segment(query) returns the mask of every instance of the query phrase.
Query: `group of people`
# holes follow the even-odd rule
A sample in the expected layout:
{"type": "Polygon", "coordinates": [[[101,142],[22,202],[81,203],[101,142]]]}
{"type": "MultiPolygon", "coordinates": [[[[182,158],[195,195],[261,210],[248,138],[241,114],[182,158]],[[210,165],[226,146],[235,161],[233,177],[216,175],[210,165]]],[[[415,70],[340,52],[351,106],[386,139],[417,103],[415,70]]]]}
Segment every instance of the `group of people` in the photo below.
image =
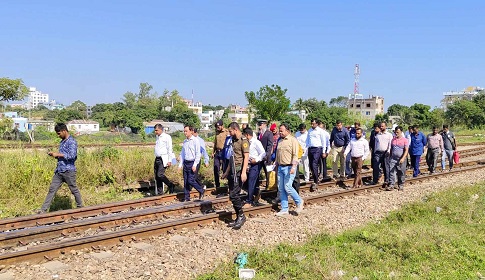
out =
{"type": "MultiPolygon", "coordinates": [[[[238,218],[228,225],[234,229],[240,229],[245,222],[244,208],[260,205],[261,190],[259,186],[259,177],[262,169],[265,174],[267,188],[270,171],[274,170],[277,174],[278,196],[282,209],[275,215],[284,216],[289,214],[288,197],[292,198],[296,205],[296,212],[300,213],[304,207],[304,203],[294,182],[299,181],[299,167],[301,163],[305,181],[311,182],[311,191],[315,191],[319,182],[354,177],[352,188],[357,188],[363,185],[361,175],[363,163],[370,155],[373,172],[373,184],[377,184],[383,174],[386,190],[398,189],[403,191],[406,169],[411,166],[414,178],[419,175],[419,161],[427,147],[426,160],[430,174],[434,172],[441,153],[443,171],[447,160],[451,171],[453,164],[453,152],[457,150],[455,137],[446,124],[440,132],[435,126],[432,133],[425,137],[418,126],[410,126],[406,133],[401,126],[396,126],[393,131],[389,131],[385,122],[375,124],[368,142],[359,122],[348,128],[343,126],[342,121],[337,121],[331,132],[327,132],[324,123],[314,118],[308,131],[305,124],[300,124],[294,137],[288,125],[283,123],[278,127],[273,123],[268,130],[268,120],[259,120],[257,133],[246,125],[241,127],[235,122],[230,123],[226,129],[221,120],[217,121],[212,155],[215,187],[220,190],[220,178],[228,180],[228,193],[238,218]],[[332,162],[333,178],[328,177],[326,160],[330,154],[332,162]],[[247,190],[248,196],[247,201],[242,201],[240,194],[243,188],[247,190]],[[411,159],[408,163],[408,153],[411,159]]],[[[61,139],[59,152],[49,152],[58,162],[47,197],[38,213],[47,212],[55,194],[63,182],[67,183],[76,200],[77,207],[83,207],[81,196],[76,184],[77,141],[71,137],[65,124],[57,124],[55,130],[61,139]]],[[[199,192],[199,199],[203,200],[206,189],[198,174],[203,157],[205,166],[209,166],[209,157],[204,140],[199,136],[196,128],[186,125],[184,129],[185,138],[178,160],[178,168],[183,172],[184,186],[184,201],[191,201],[190,192],[193,187],[199,192]]],[[[155,124],[154,131],[156,136],[154,170],[155,176],[156,192],[160,194],[165,193],[163,186],[166,185],[169,193],[175,193],[175,185],[165,175],[166,169],[177,162],[172,146],[172,138],[164,130],[162,124],[155,124]]]]}

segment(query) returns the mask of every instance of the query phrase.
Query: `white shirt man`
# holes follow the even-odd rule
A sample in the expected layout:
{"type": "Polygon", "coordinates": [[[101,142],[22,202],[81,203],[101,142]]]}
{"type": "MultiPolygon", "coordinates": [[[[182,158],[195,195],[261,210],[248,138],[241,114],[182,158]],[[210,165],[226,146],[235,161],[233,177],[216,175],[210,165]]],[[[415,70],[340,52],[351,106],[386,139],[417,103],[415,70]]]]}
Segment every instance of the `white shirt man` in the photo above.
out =
{"type": "Polygon", "coordinates": [[[306,125],[301,123],[298,129],[299,131],[295,132],[295,136],[299,143],[303,151],[303,154],[300,160],[303,166],[305,181],[309,182],[310,178],[310,172],[308,155],[308,151],[307,147],[306,142],[308,136],[308,132],[306,129],[306,125]]]}
{"type": "Polygon", "coordinates": [[[156,142],[154,151],[155,155],[154,169],[155,173],[156,190],[156,194],[164,194],[163,184],[167,184],[169,193],[173,193],[175,192],[173,183],[169,181],[165,174],[165,169],[170,166],[175,157],[173,152],[172,145],[172,140],[171,136],[164,132],[162,124],[156,124],[154,130],[156,137],[156,142]]]}

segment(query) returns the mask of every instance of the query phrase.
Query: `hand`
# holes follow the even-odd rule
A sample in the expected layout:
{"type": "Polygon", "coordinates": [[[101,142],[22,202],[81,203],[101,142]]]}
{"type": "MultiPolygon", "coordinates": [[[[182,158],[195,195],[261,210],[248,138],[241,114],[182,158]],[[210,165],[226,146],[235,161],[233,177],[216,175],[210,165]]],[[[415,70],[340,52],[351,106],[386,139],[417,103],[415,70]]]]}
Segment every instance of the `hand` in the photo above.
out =
{"type": "Polygon", "coordinates": [[[322,153],[322,158],[326,158],[328,155],[328,153],[322,153]]]}
{"type": "Polygon", "coordinates": [[[246,182],[247,178],[247,176],[246,172],[242,172],[241,175],[241,180],[243,183],[246,182]]]}
{"type": "Polygon", "coordinates": [[[402,164],[404,162],[404,158],[401,158],[399,162],[399,164],[402,164]]]}
{"type": "Polygon", "coordinates": [[[169,167],[173,164],[170,162],[169,162],[167,163],[167,167],[169,167]]]}
{"type": "Polygon", "coordinates": [[[251,164],[256,164],[257,163],[255,159],[251,159],[251,164]]]}
{"type": "Polygon", "coordinates": [[[198,167],[194,164],[192,168],[192,171],[195,172],[196,172],[197,168],[198,167]]]}
{"type": "Polygon", "coordinates": [[[292,167],[290,170],[290,174],[294,174],[295,172],[295,167],[292,167]]]}
{"type": "Polygon", "coordinates": [[[182,171],[182,167],[179,166],[178,169],[180,171],[182,171]]]}
{"type": "Polygon", "coordinates": [[[205,163],[205,167],[209,167],[209,163],[205,163]]]}

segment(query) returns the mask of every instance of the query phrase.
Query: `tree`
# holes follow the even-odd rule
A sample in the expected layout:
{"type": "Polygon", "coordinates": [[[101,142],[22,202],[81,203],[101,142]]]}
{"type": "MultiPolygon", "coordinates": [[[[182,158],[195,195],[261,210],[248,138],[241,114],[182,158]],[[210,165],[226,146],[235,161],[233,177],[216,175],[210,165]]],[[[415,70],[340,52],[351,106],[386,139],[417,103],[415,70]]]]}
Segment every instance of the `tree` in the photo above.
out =
{"type": "Polygon", "coordinates": [[[69,109],[63,109],[65,110],[60,110],[55,119],[56,122],[59,123],[65,123],[72,120],[81,119],[83,118],[83,116],[80,111],[69,109]]]}
{"type": "Polygon", "coordinates": [[[275,120],[279,120],[289,111],[290,105],[290,100],[286,96],[287,89],[283,89],[278,85],[273,85],[270,86],[266,85],[262,87],[257,92],[249,91],[251,92],[246,91],[245,96],[248,102],[250,107],[256,110],[259,117],[266,119],[270,122],[275,120]]]}
{"type": "Polygon", "coordinates": [[[16,100],[21,100],[27,96],[28,94],[28,88],[26,87],[21,79],[11,79],[7,78],[3,77],[5,78],[0,78],[0,102],[6,101],[5,102],[16,100]]]}
{"type": "Polygon", "coordinates": [[[447,120],[453,125],[463,125],[469,128],[479,127],[485,123],[485,117],[482,109],[479,107],[472,101],[466,100],[459,100],[449,106],[445,114],[447,120]]]}
{"type": "Polygon", "coordinates": [[[286,114],[280,119],[280,123],[284,123],[288,124],[291,132],[294,133],[297,131],[299,125],[304,122],[300,119],[300,117],[294,114],[286,114]]]}
{"type": "Polygon", "coordinates": [[[428,105],[416,103],[411,106],[410,107],[411,114],[413,118],[415,123],[413,124],[416,124],[420,126],[425,126],[428,124],[428,120],[430,115],[430,111],[431,107],[428,105]]]}
{"type": "Polygon", "coordinates": [[[339,96],[335,98],[331,98],[330,102],[329,103],[330,107],[338,107],[347,108],[348,101],[348,97],[343,96],[339,96]]]}

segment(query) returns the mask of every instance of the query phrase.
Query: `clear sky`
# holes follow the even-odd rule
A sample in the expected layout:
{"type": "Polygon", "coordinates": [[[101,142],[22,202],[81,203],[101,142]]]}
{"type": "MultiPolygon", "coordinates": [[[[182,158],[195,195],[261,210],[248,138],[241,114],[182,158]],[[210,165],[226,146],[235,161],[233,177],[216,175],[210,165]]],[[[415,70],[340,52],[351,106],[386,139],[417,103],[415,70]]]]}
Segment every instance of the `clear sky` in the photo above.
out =
{"type": "Polygon", "coordinates": [[[244,91],[257,90],[264,85],[278,84],[288,90],[287,94],[293,103],[297,98],[315,98],[323,100],[353,92],[355,63],[361,64],[360,91],[366,96],[370,94],[384,96],[386,106],[397,103],[405,105],[422,103],[437,107],[444,91],[462,89],[468,86],[485,86],[485,1],[413,1],[226,1],[126,1],[122,0],[44,1],[2,0],[0,7],[0,77],[22,78],[27,86],[34,86],[54,99],[67,105],[78,99],[90,105],[121,101],[125,91],[137,92],[139,82],[149,82],[157,92],[176,89],[187,99],[194,90],[194,100],[213,105],[246,104],[244,91]]]}

